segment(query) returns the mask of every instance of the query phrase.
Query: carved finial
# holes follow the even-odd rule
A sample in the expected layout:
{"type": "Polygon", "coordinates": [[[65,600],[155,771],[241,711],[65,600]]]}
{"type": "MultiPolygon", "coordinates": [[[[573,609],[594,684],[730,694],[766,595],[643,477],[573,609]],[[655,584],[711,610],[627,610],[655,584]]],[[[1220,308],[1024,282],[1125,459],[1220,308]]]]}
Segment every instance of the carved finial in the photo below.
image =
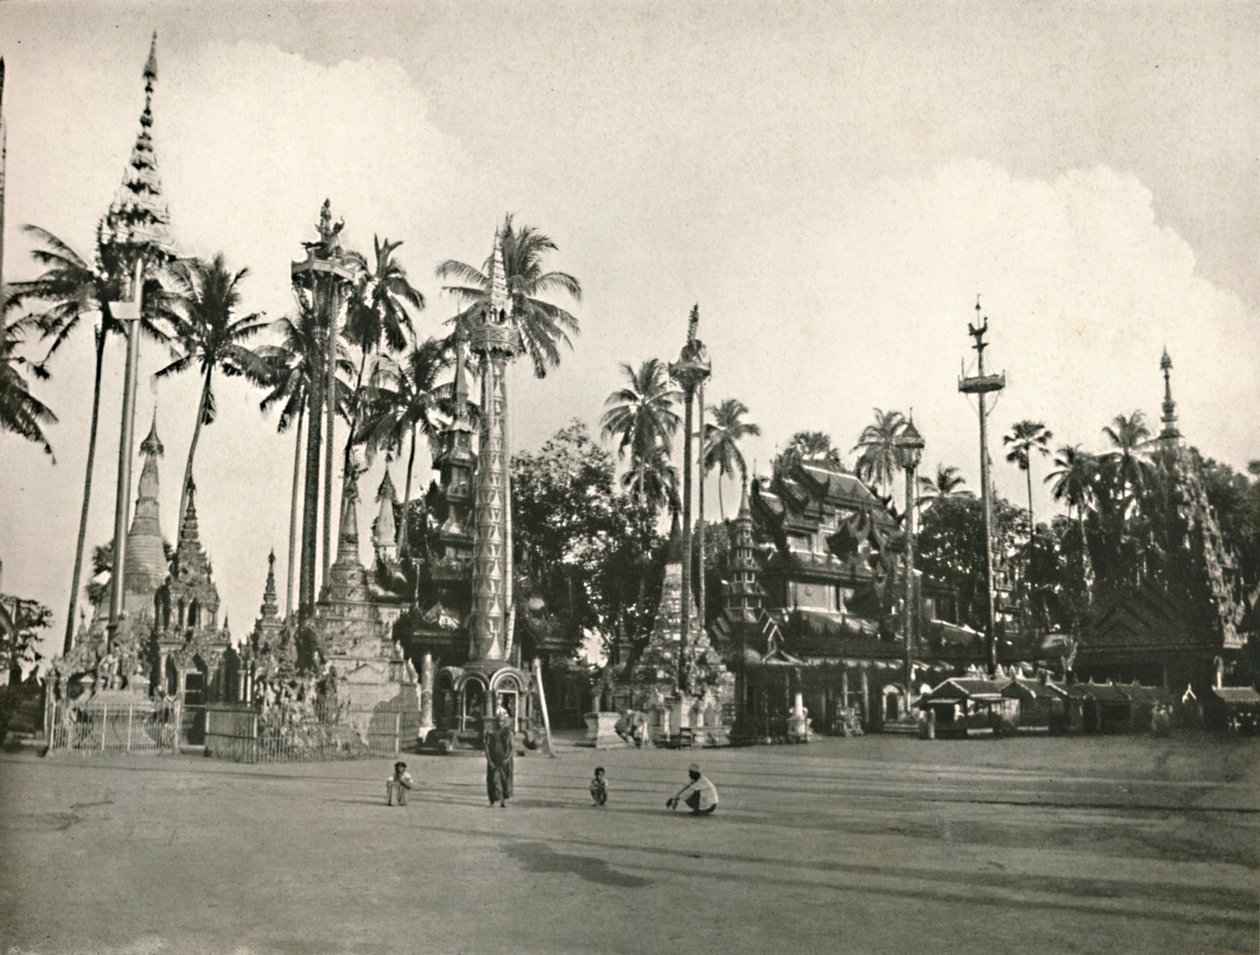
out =
{"type": "Polygon", "coordinates": [[[496,228],[492,258],[490,276],[491,294],[490,299],[492,323],[501,324],[505,322],[511,310],[511,304],[508,293],[502,248],[503,233],[496,228]]]}
{"type": "Polygon", "coordinates": [[[158,436],[156,428],[156,405],[153,411],[151,427],[148,434],[141,444],[140,448],[142,455],[156,457],[161,457],[164,452],[164,448],[158,436]]]}
{"type": "Polygon", "coordinates": [[[693,307],[690,313],[687,339],[689,343],[695,340],[698,328],[699,318],[699,308],[697,302],[693,307]]]}

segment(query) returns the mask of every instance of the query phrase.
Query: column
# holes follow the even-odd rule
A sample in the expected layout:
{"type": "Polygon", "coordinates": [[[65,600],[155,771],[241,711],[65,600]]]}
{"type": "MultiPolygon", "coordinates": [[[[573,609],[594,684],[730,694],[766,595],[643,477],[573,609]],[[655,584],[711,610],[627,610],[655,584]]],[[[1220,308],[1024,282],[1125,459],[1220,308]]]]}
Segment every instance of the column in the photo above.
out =
{"type": "Polygon", "coordinates": [[[434,672],[432,654],[426,651],[422,657],[420,680],[420,719],[419,736],[422,740],[434,726],[433,713],[434,672]]]}

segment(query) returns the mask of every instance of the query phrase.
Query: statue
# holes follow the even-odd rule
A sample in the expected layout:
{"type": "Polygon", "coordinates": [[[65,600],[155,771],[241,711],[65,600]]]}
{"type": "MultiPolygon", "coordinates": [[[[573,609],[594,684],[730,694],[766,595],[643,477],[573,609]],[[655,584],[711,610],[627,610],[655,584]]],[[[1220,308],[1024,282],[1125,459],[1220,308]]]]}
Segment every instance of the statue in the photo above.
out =
{"type": "Polygon", "coordinates": [[[316,227],[320,236],[318,240],[301,243],[307,252],[320,258],[332,258],[338,256],[341,251],[341,247],[339,235],[344,226],[344,219],[339,219],[335,225],[331,220],[331,213],[330,200],[326,198],[321,208],[320,220],[316,227]]]}

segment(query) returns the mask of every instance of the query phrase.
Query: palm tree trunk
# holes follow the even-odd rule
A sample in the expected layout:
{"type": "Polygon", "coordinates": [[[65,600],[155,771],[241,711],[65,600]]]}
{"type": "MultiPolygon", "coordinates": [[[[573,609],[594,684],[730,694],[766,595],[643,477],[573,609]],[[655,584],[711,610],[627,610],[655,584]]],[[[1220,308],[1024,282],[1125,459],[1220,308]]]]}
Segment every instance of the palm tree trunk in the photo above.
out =
{"type": "Polygon", "coordinates": [[[697,426],[698,517],[698,553],[697,608],[699,629],[703,632],[707,617],[706,605],[705,556],[705,487],[706,471],[704,465],[704,442],[703,438],[705,418],[704,386],[701,382],[698,386],[698,404],[699,414],[697,426]]]}
{"type": "Polygon", "coordinates": [[[293,479],[292,484],[286,593],[285,615],[287,619],[294,611],[294,593],[297,553],[299,509],[299,491],[302,466],[302,440],[306,408],[304,404],[300,409],[296,425],[293,479]]]}
{"type": "Polygon", "coordinates": [[[181,490],[180,502],[177,514],[176,539],[177,543],[181,531],[188,497],[188,489],[192,479],[194,458],[205,416],[210,394],[213,366],[209,366],[206,370],[194,430],[190,444],[181,490]]]}
{"type": "Polygon", "coordinates": [[[315,589],[318,555],[320,458],[322,429],[322,402],[320,373],[313,370],[308,395],[306,462],[303,477],[304,496],[302,518],[302,537],[299,585],[299,619],[304,622],[312,614],[316,597],[315,589]]]}
{"type": "Polygon", "coordinates": [[[641,507],[645,505],[646,501],[645,481],[646,469],[646,461],[640,452],[638,464],[639,479],[638,484],[638,501],[641,507]]]}
{"type": "Polygon", "coordinates": [[[335,360],[337,337],[337,306],[331,297],[336,291],[330,280],[326,285],[324,306],[326,310],[327,327],[325,382],[325,427],[326,433],[324,471],[324,506],[322,530],[322,565],[321,586],[327,582],[332,559],[333,484],[335,419],[337,401],[335,360]]]}
{"type": "Polygon", "coordinates": [[[1029,518],[1030,527],[1029,536],[1030,544],[1035,534],[1035,524],[1033,512],[1033,503],[1031,485],[1031,461],[1026,471],[1027,490],[1028,492],[1029,518]]]}
{"type": "Polygon", "coordinates": [[[93,398],[89,432],[89,438],[80,521],[78,533],[63,648],[63,654],[68,654],[73,647],[75,618],[79,593],[91,494],[98,425],[105,334],[103,329],[96,334],[96,345],[93,398]]]}

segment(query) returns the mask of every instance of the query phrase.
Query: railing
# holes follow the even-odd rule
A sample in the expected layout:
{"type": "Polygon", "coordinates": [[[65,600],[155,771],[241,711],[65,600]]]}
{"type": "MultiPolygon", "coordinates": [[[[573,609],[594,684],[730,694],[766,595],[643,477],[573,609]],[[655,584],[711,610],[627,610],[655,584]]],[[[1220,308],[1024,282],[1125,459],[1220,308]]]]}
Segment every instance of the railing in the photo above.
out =
{"type": "Polygon", "coordinates": [[[292,714],[262,713],[250,704],[211,704],[206,707],[205,747],[207,756],[241,762],[298,762],[354,759],[398,755],[404,743],[416,740],[420,714],[408,708],[385,704],[370,708],[350,708],[328,713],[313,709],[297,718],[292,714]]]}
{"type": "Polygon", "coordinates": [[[165,704],[141,700],[125,702],[74,704],[49,699],[47,711],[49,752],[70,751],[82,754],[136,752],[178,752],[180,719],[180,709],[177,703],[165,704]]]}

